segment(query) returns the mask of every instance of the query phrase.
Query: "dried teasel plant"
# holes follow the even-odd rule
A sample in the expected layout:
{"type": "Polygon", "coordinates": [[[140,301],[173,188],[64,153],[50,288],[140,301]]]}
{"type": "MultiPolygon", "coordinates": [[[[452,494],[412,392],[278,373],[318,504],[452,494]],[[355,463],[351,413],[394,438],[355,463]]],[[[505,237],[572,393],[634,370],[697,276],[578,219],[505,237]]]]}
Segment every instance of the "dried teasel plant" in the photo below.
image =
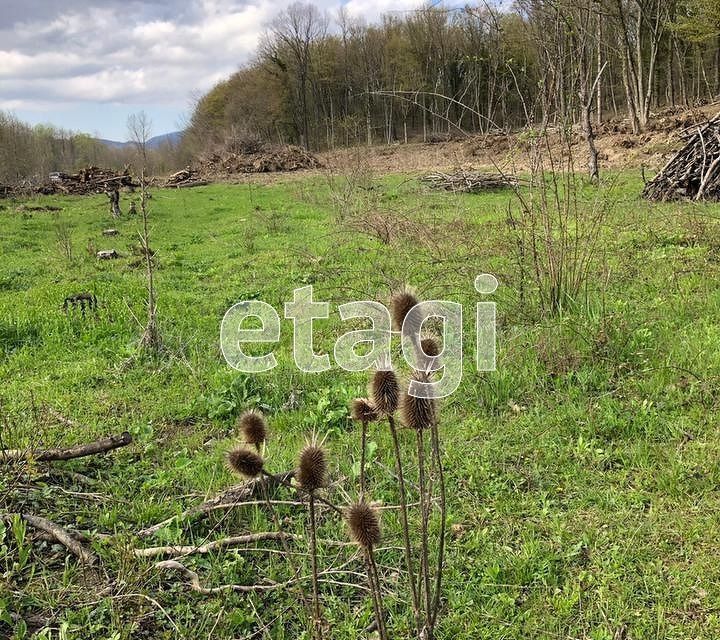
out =
{"type": "Polygon", "coordinates": [[[371,380],[369,387],[369,393],[375,406],[386,416],[393,444],[393,449],[395,460],[395,469],[398,482],[400,515],[402,531],[405,562],[411,594],[411,601],[415,623],[419,634],[421,630],[420,621],[420,609],[415,579],[415,573],[409,523],[407,500],[407,492],[402,455],[395,418],[395,413],[399,407],[400,397],[400,385],[396,372],[389,368],[376,370],[371,380]]]}
{"type": "Polygon", "coordinates": [[[301,488],[311,495],[317,490],[326,486],[327,482],[328,464],[326,450],[318,444],[310,443],[303,448],[300,453],[298,463],[298,472],[297,479],[301,488]]]}
{"type": "Polygon", "coordinates": [[[398,407],[400,395],[400,386],[395,372],[391,369],[379,369],[372,377],[369,389],[369,393],[373,404],[377,411],[388,416],[394,414],[398,407]]]}
{"type": "MultiPolygon", "coordinates": [[[[433,398],[417,397],[409,394],[407,388],[401,396],[400,407],[400,415],[401,421],[405,427],[412,430],[421,432],[431,428],[437,417],[437,401],[433,398]]],[[[429,374],[424,372],[415,372],[411,379],[420,383],[427,383],[431,382],[429,374]]]]}
{"type": "Polygon", "coordinates": [[[434,336],[424,336],[421,340],[421,347],[424,354],[432,358],[437,357],[441,352],[440,346],[437,340],[434,336]]]}
{"type": "MultiPolygon", "coordinates": [[[[404,425],[416,433],[419,485],[421,509],[421,543],[419,600],[424,601],[425,615],[425,635],[432,639],[438,615],[444,566],[445,537],[447,516],[446,511],[446,493],[438,424],[438,408],[436,399],[410,395],[409,388],[402,395],[400,406],[401,419],[404,425]],[[438,493],[437,497],[440,513],[440,528],[438,534],[438,544],[433,586],[430,564],[429,539],[429,522],[431,507],[433,501],[432,488],[428,482],[428,475],[431,468],[437,477],[438,493]],[[429,466],[426,454],[426,435],[429,431],[430,437],[431,458],[429,466]]],[[[426,384],[432,382],[430,372],[415,372],[412,377],[412,381],[426,384]]]]}
{"type": "MultiPolygon", "coordinates": [[[[403,331],[404,324],[407,316],[410,311],[419,301],[414,291],[407,286],[402,289],[392,294],[390,301],[390,310],[394,329],[399,332],[403,331]]],[[[419,332],[420,326],[406,326],[404,334],[413,334],[419,332]]]]}
{"type": "Polygon", "coordinates": [[[381,640],[387,640],[388,636],[385,621],[385,616],[382,604],[382,596],[381,585],[374,550],[379,544],[381,539],[381,531],[379,514],[377,510],[362,500],[351,505],[346,509],[345,518],[351,538],[361,549],[365,557],[368,581],[373,601],[373,606],[379,635],[381,640]]]}
{"type": "Polygon", "coordinates": [[[361,423],[361,449],[360,472],[360,492],[361,498],[365,495],[366,487],[366,461],[367,445],[368,425],[372,422],[378,421],[379,415],[378,411],[369,399],[365,398],[356,398],[351,403],[351,409],[350,413],[353,420],[361,423]]]}
{"type": "MultiPolygon", "coordinates": [[[[435,418],[436,408],[434,399],[410,395],[408,387],[403,393],[400,405],[400,414],[402,423],[409,429],[413,430],[416,434],[418,470],[418,482],[420,497],[421,523],[420,578],[418,592],[418,598],[424,608],[424,620],[426,635],[431,636],[432,598],[429,552],[429,523],[431,499],[427,478],[428,472],[425,452],[426,448],[425,435],[426,430],[430,429],[435,418]]],[[[416,372],[413,376],[413,380],[420,382],[429,382],[427,374],[416,372]]]]}
{"type": "Polygon", "coordinates": [[[233,449],[228,452],[226,458],[227,465],[231,471],[248,479],[256,478],[264,472],[264,459],[256,452],[244,446],[240,446],[233,449]]]}
{"type": "Polygon", "coordinates": [[[347,508],[345,515],[346,520],[352,540],[359,546],[364,549],[372,549],[379,545],[381,537],[380,519],[378,511],[367,503],[363,501],[354,504],[347,508]]]}
{"type": "Polygon", "coordinates": [[[243,413],[238,420],[238,426],[247,444],[255,447],[258,453],[267,440],[268,436],[268,427],[264,417],[259,411],[253,410],[248,410],[243,413]]]}
{"type": "Polygon", "coordinates": [[[317,490],[327,485],[328,464],[326,450],[321,446],[312,441],[302,449],[299,455],[297,477],[298,485],[308,494],[309,528],[309,549],[311,561],[313,616],[313,628],[316,639],[322,638],[322,623],[320,605],[318,570],[317,527],[315,496],[317,490]]]}

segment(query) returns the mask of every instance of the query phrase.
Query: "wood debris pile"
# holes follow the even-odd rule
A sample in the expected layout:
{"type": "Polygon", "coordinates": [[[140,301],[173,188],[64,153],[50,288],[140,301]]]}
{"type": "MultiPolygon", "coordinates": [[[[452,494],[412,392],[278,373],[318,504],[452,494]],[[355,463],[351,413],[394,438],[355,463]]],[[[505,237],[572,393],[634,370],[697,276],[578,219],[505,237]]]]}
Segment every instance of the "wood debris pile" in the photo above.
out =
{"type": "Polygon", "coordinates": [[[424,176],[420,180],[435,189],[442,189],[455,192],[475,193],[518,186],[517,177],[498,174],[486,174],[462,170],[452,173],[434,172],[424,176]]]}
{"type": "Polygon", "coordinates": [[[237,153],[230,151],[225,151],[214,153],[203,159],[201,172],[213,175],[228,175],[246,173],[286,172],[307,169],[316,169],[322,166],[319,160],[312,154],[296,146],[288,146],[263,149],[254,153],[237,153]]]}
{"type": "Polygon", "coordinates": [[[52,174],[50,182],[38,189],[38,193],[45,195],[62,194],[83,195],[104,193],[110,190],[126,187],[140,187],[133,179],[127,167],[120,173],[113,170],[89,166],[74,174],[58,173],[52,174]]]}
{"type": "Polygon", "coordinates": [[[707,123],[686,130],[684,136],[686,142],[685,146],[675,154],[654,179],[646,184],[642,194],[644,198],[653,201],[668,201],[680,199],[705,200],[720,200],[720,113],[707,123]]]}
{"type": "Polygon", "coordinates": [[[208,179],[203,178],[199,171],[189,166],[170,175],[165,182],[163,186],[168,187],[181,188],[185,188],[205,185],[209,183],[208,179]]]}

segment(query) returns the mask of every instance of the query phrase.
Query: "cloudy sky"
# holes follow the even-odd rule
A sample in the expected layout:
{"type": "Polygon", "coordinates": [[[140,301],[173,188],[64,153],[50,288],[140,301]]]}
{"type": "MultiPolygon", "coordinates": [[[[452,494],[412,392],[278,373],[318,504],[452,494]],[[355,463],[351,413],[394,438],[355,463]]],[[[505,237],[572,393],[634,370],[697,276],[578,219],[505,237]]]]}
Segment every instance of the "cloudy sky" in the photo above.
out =
{"type": "MultiPolygon", "coordinates": [[[[260,34],[276,13],[289,4],[287,0],[0,0],[0,109],[12,111],[21,119],[34,124],[49,122],[65,128],[83,131],[105,138],[123,140],[127,138],[126,123],[129,114],[145,109],[153,121],[153,135],[181,129],[190,109],[191,99],[231,73],[252,55],[260,34]]],[[[372,20],[387,10],[402,10],[418,6],[418,0],[345,0],[349,14],[372,20]]],[[[338,10],[341,0],[316,0],[315,4],[333,14],[338,10]]]]}

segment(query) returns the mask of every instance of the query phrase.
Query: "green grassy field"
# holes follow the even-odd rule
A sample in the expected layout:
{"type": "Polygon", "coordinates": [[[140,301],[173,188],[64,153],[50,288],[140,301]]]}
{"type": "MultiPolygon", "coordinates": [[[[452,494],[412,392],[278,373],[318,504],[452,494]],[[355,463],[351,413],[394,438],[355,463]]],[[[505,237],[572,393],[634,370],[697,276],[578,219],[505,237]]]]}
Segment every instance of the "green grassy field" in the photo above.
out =
{"type": "MultiPolygon", "coordinates": [[[[28,202],[0,201],[0,391],[3,448],[68,445],[127,430],[135,437],[132,445],[104,456],[47,465],[6,466],[0,477],[0,512],[33,513],[90,534],[103,566],[82,570],[60,545],[35,539],[35,532],[18,521],[0,524],[0,637],[81,638],[308,638],[307,622],[294,592],[198,594],[132,554],[132,548],[172,543],[193,544],[246,532],[272,530],[273,524],[262,504],[214,513],[208,519],[175,521],[148,540],[135,534],[238,482],[224,466],[223,454],[236,440],[235,419],[247,407],[261,407],[273,428],[267,462],[276,472],[292,468],[298,450],[313,431],[324,438],[332,457],[330,494],[340,503],[356,494],[359,434],[347,415],[348,401],[365,390],[367,375],[339,372],[304,375],[293,366],[291,322],[283,320],[277,370],[245,377],[226,366],[219,349],[219,325],[225,311],[237,300],[262,299],[281,311],[294,288],[313,284],[316,299],[331,302],[331,319],[316,322],[316,350],[328,352],[343,329],[336,305],[353,300],[387,300],[391,291],[408,282],[423,297],[460,301],[469,319],[480,296],[472,289],[475,276],[489,271],[498,277],[498,371],[482,374],[473,370],[474,326],[468,321],[464,338],[467,354],[463,384],[442,406],[441,423],[449,490],[450,531],[440,638],[674,638],[717,638],[720,633],[720,492],[718,393],[720,369],[720,230],[717,205],[651,205],[639,200],[640,180],[625,174],[616,178],[612,211],[602,231],[598,259],[585,297],[559,318],[539,315],[531,285],[521,302],[506,218],[511,191],[478,196],[434,193],[405,176],[390,176],[356,190],[320,176],[152,193],[150,246],[156,253],[159,321],[165,349],[158,358],[138,353],[146,285],[135,218],[110,219],[105,197],[54,197],[28,202]],[[62,313],[65,296],[91,290],[101,303],[96,317],[62,313]],[[120,260],[97,261],[93,250],[117,248],[120,260]],[[35,631],[17,618],[47,621],[47,630],[35,631]],[[71,237],[73,256],[64,255],[58,237],[71,237]],[[121,235],[103,238],[102,230],[113,225],[121,235]],[[58,213],[31,209],[49,204],[62,208],[58,213]],[[61,424],[49,408],[74,422],[61,424]],[[365,215],[339,215],[354,208],[365,215]]],[[[334,640],[359,638],[373,614],[361,577],[362,563],[352,548],[323,545],[322,565],[350,571],[323,585],[324,614],[334,640]]],[[[184,559],[205,586],[287,579],[292,573],[278,552],[229,549],[184,559]]],[[[386,545],[380,553],[392,638],[410,637],[408,597],[397,576],[402,567],[396,511],[382,511],[386,545]]],[[[380,425],[371,431],[370,484],[374,500],[396,504],[389,434],[380,425]]],[[[344,541],[343,528],[329,512],[322,515],[320,538],[344,541]]],[[[278,509],[302,533],[303,515],[290,505],[278,509]]]]}

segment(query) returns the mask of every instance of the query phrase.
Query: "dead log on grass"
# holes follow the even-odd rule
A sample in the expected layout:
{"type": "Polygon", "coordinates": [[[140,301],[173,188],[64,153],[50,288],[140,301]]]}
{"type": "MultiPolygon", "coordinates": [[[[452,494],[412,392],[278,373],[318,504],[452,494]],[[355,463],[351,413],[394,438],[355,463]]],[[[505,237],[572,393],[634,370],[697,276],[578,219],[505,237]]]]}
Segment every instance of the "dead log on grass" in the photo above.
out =
{"type": "Polygon", "coordinates": [[[129,445],[132,441],[132,437],[128,431],[121,434],[104,438],[88,443],[65,448],[37,449],[12,449],[0,450],[0,463],[5,463],[31,459],[37,461],[56,461],[73,459],[103,453],[129,445]]]}
{"type": "Polygon", "coordinates": [[[283,485],[291,481],[295,474],[293,470],[270,477],[260,477],[230,488],[201,504],[187,510],[178,516],[173,516],[138,532],[138,536],[150,536],[178,519],[182,520],[195,517],[203,517],[220,508],[231,508],[245,503],[261,494],[263,486],[276,486],[283,485]]]}
{"type": "Polygon", "coordinates": [[[227,584],[215,587],[203,587],[200,583],[198,574],[179,562],[172,560],[167,560],[156,563],[155,568],[160,570],[180,572],[191,590],[204,595],[212,595],[230,591],[246,593],[255,592],[270,591],[285,588],[297,582],[298,581],[294,579],[281,583],[258,584],[250,585],[227,584]]]}
{"type": "Polygon", "coordinates": [[[216,550],[235,547],[265,541],[280,541],[284,539],[302,539],[299,536],[278,531],[262,532],[219,539],[200,545],[174,545],[134,549],[133,554],[139,558],[174,557],[198,554],[206,554],[216,550]]]}
{"type": "Polygon", "coordinates": [[[37,516],[30,514],[2,514],[0,518],[5,521],[10,521],[14,517],[19,517],[26,522],[32,527],[41,531],[49,535],[56,541],[64,546],[84,564],[88,565],[92,565],[96,563],[98,559],[94,553],[82,545],[71,532],[51,521],[43,517],[37,516]]]}

